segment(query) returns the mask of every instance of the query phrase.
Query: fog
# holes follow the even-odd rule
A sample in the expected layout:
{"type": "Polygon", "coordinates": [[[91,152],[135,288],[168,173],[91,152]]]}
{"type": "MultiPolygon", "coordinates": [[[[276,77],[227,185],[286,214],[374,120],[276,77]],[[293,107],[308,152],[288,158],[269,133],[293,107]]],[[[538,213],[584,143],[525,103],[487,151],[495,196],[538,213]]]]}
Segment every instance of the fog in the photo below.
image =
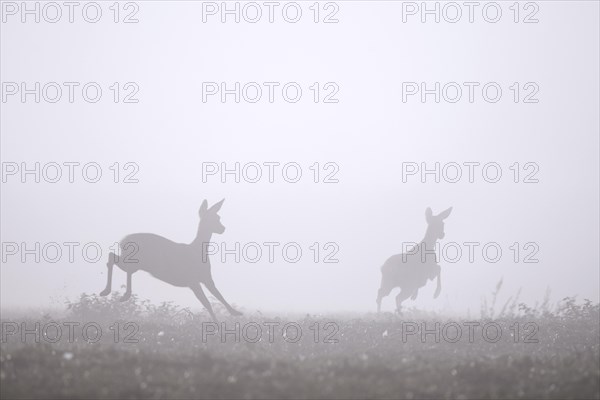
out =
{"type": "MultiPolygon", "coordinates": [[[[211,255],[212,278],[225,298],[241,310],[310,313],[375,311],[382,266],[390,256],[407,251],[406,243],[417,243],[425,237],[427,207],[437,214],[451,207],[439,245],[459,244],[463,253],[459,261],[440,258],[442,291],[434,300],[435,282],[430,282],[406,306],[457,314],[475,314],[502,279],[501,302],[521,291],[520,300],[529,304],[543,301],[548,289],[553,303],[569,295],[599,301],[599,31],[597,2],[544,2],[536,15],[540,23],[515,23],[507,3],[502,3],[503,17],[498,23],[487,23],[475,12],[475,21],[421,23],[419,13],[403,22],[402,2],[339,2],[338,23],[315,23],[308,3],[302,3],[302,20],[288,24],[277,11],[274,21],[220,23],[219,14],[203,16],[202,2],[140,2],[135,24],[114,23],[106,3],[103,17],[96,25],[85,21],[21,24],[18,16],[8,16],[1,29],[1,155],[3,166],[1,205],[2,264],[0,290],[1,309],[61,307],[65,298],[74,298],[83,292],[98,294],[106,286],[108,254],[125,235],[138,232],[155,233],[176,242],[191,243],[197,235],[200,207],[205,198],[210,206],[225,198],[219,214],[226,231],[210,240],[229,249],[257,242],[264,252],[257,262],[230,254],[211,255]],[[98,183],[87,183],[77,168],[71,184],[65,174],[56,184],[8,172],[12,165],[33,167],[35,163],[97,162],[103,170],[98,183]],[[55,103],[7,94],[10,83],[80,82],[73,104],[64,97],[55,103]],[[20,244],[79,242],[73,263],[68,260],[66,250],[56,263],[8,254],[8,242],[20,244]],[[463,97],[455,103],[417,95],[403,99],[403,91],[423,82],[431,89],[438,83],[458,82],[463,97]],[[258,82],[263,96],[255,103],[205,93],[223,82],[232,90],[235,83],[258,82]],[[100,102],[82,101],[80,88],[87,82],[96,82],[104,89],[100,102]],[[86,262],[80,253],[83,243],[98,242],[104,251],[99,262],[86,262]],[[481,88],[490,81],[502,87],[502,99],[494,103],[482,99],[481,88]],[[282,98],[281,87],[295,81],[302,89],[302,98],[294,104],[282,98]],[[284,164],[295,162],[303,173],[297,184],[286,181],[281,172],[284,164]],[[488,162],[501,167],[501,179],[493,184],[482,177],[482,166],[488,162]],[[286,260],[280,250],[288,242],[300,247],[303,255],[297,263],[286,260]],[[486,261],[481,248],[488,243],[498,244],[503,254],[497,262],[486,261]],[[240,177],[205,174],[215,166],[231,169],[240,162],[240,177]],[[420,168],[432,169],[440,162],[439,184],[430,173],[422,183],[420,168]],[[128,81],[137,84],[136,104],[121,100],[133,90],[128,81]],[[472,104],[463,82],[478,82],[472,104]],[[135,168],[127,163],[136,163],[138,183],[122,183],[135,168]],[[271,263],[264,242],[279,242],[271,263]],[[265,82],[278,82],[271,104],[265,82]],[[255,165],[250,163],[262,165],[262,178],[253,184],[255,165]],[[462,178],[453,184],[454,165],[462,166],[462,178]],[[466,242],[479,243],[470,262],[466,242]],[[113,101],[113,83],[119,82],[120,102],[113,101]],[[269,162],[276,162],[273,183],[268,180],[269,162]],[[473,182],[469,182],[467,163],[475,162],[473,182]],[[311,87],[317,81],[320,90],[317,104],[311,87]],[[119,183],[114,183],[114,163],[119,162],[119,183]],[[510,86],[519,83],[518,103],[510,86]],[[420,169],[415,175],[402,175],[416,166],[420,169]]],[[[152,302],[171,301],[182,306],[201,307],[191,290],[169,285],[142,271],[132,274],[133,293],[152,302]]],[[[112,288],[123,291],[127,274],[115,267],[112,288]]],[[[384,312],[395,309],[394,292],[381,303],[384,312]]],[[[320,20],[332,10],[321,9],[320,20]]]]}

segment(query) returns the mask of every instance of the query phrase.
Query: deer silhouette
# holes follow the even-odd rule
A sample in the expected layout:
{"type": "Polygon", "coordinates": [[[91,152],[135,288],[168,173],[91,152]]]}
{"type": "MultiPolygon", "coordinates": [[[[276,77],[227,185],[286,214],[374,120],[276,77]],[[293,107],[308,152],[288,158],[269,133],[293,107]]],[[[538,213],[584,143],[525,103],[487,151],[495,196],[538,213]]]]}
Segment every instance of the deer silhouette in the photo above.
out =
{"type": "Polygon", "coordinates": [[[393,288],[400,287],[401,291],[396,297],[396,312],[401,314],[401,303],[410,297],[412,301],[416,299],[420,288],[426,285],[428,279],[432,280],[437,277],[437,287],[433,298],[438,298],[441,291],[441,268],[437,263],[433,254],[428,254],[434,251],[438,239],[443,239],[445,235],[444,230],[444,221],[451,213],[452,207],[434,216],[430,207],[426,209],[426,219],[428,226],[423,240],[406,253],[394,255],[387,259],[381,268],[382,278],[376,302],[378,312],[380,312],[382,298],[388,296],[393,288]]]}
{"type": "Polygon", "coordinates": [[[207,199],[202,202],[199,212],[200,220],[198,227],[196,238],[189,244],[174,242],[161,236],[149,233],[137,233],[126,236],[119,244],[121,251],[121,258],[111,252],[107,264],[108,272],[106,288],[99,295],[106,296],[111,292],[112,276],[114,264],[127,273],[127,285],[126,292],[120,301],[125,301],[130,298],[132,291],[132,275],[139,270],[147,271],[156,278],[177,287],[189,287],[211,315],[212,319],[216,322],[216,316],[200,284],[201,283],[223,304],[232,315],[243,315],[230,306],[216,287],[212,278],[210,261],[206,253],[206,246],[209,242],[213,233],[222,234],[225,230],[217,213],[224,203],[224,199],[208,208],[207,199]]]}

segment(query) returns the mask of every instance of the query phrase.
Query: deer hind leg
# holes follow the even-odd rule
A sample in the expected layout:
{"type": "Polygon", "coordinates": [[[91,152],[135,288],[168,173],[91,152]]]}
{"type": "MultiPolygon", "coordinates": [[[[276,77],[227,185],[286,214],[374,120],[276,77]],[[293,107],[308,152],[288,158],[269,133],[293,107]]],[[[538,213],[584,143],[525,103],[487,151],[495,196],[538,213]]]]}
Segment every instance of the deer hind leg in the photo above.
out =
{"type": "Polygon", "coordinates": [[[436,265],[435,274],[436,272],[437,278],[437,285],[436,290],[434,294],[434,298],[437,298],[439,295],[441,291],[441,267],[438,265],[436,265]]]}
{"type": "Polygon", "coordinates": [[[244,314],[236,310],[227,302],[219,291],[216,287],[213,280],[211,279],[210,281],[205,283],[206,288],[225,306],[232,316],[240,316],[244,314]]]}
{"type": "Polygon", "coordinates": [[[109,258],[106,265],[107,265],[108,272],[107,277],[107,283],[105,288],[100,294],[100,296],[105,296],[109,294],[110,294],[112,285],[112,276],[113,268],[116,263],[116,257],[115,255],[112,251],[109,255],[109,258]]]}
{"type": "Polygon", "coordinates": [[[122,302],[126,301],[131,297],[132,291],[132,276],[133,272],[127,271],[127,284],[126,291],[122,298],[119,300],[122,302]]]}
{"type": "Polygon", "coordinates": [[[214,322],[218,322],[211,305],[208,299],[204,293],[199,283],[190,287],[198,299],[207,310],[211,316],[214,322]]]}
{"type": "Polygon", "coordinates": [[[410,298],[411,300],[415,300],[417,298],[419,289],[417,289],[419,288],[415,289],[411,297],[410,298]]]}
{"type": "Polygon", "coordinates": [[[401,303],[405,300],[409,298],[413,293],[413,291],[402,289],[400,293],[396,296],[396,313],[401,314],[401,303]]]}

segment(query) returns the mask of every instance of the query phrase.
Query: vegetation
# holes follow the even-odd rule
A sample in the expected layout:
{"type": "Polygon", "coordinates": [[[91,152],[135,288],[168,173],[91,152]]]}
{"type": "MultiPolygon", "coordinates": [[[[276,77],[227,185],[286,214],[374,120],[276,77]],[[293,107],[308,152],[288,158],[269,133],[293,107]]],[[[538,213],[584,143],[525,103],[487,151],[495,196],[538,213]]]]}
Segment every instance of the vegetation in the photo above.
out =
{"type": "Polygon", "coordinates": [[[59,318],[27,316],[17,321],[2,319],[5,338],[0,351],[0,393],[2,398],[304,398],[398,398],[405,399],[434,398],[479,399],[522,398],[591,399],[600,397],[600,344],[599,305],[567,298],[552,308],[545,302],[540,306],[529,307],[512,299],[496,313],[495,298],[482,306],[482,316],[474,320],[453,320],[412,310],[401,316],[388,313],[351,316],[309,315],[293,320],[286,317],[269,317],[258,314],[233,319],[215,304],[220,320],[230,332],[214,331],[207,313],[195,313],[166,302],[158,306],[134,297],[122,304],[118,294],[106,298],[83,294],[78,300],[67,304],[67,314],[59,318]],[[83,335],[83,325],[91,321],[102,328],[102,335],[96,343],[95,326],[88,327],[88,336],[83,335]],[[39,344],[32,332],[22,340],[21,324],[31,331],[39,321],[39,344]],[[68,322],[78,322],[71,341],[68,337],[68,322]],[[470,341],[466,323],[478,324],[470,341]],[[58,325],[62,327],[62,337],[54,343],[58,325]],[[456,324],[462,328],[462,337],[456,341],[456,324]],[[487,336],[483,336],[483,326],[491,323],[487,336]],[[303,335],[295,342],[298,325],[303,335]],[[496,328],[501,327],[501,337],[496,340],[496,328]],[[241,325],[236,338],[235,322],[241,325]],[[282,326],[295,321],[285,332],[282,326]],[[13,334],[6,333],[16,327],[20,330],[13,334]],[[417,325],[417,333],[407,333],[417,325]],[[262,329],[260,338],[256,326],[262,329]]]}

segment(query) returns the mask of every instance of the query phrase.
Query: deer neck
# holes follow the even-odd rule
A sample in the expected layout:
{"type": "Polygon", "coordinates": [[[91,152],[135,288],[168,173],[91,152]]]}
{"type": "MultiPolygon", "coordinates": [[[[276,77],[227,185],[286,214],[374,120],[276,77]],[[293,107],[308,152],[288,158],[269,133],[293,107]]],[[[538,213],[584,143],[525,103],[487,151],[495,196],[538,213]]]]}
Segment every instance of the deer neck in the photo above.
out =
{"type": "Polygon", "coordinates": [[[203,243],[207,243],[211,241],[212,233],[210,229],[209,229],[200,221],[198,228],[196,237],[194,240],[191,244],[194,246],[201,248],[203,247],[203,243]]]}
{"type": "Polygon", "coordinates": [[[428,227],[427,232],[426,230],[425,236],[421,242],[423,244],[424,244],[426,249],[430,250],[434,250],[437,242],[437,239],[430,228],[428,227]]]}

